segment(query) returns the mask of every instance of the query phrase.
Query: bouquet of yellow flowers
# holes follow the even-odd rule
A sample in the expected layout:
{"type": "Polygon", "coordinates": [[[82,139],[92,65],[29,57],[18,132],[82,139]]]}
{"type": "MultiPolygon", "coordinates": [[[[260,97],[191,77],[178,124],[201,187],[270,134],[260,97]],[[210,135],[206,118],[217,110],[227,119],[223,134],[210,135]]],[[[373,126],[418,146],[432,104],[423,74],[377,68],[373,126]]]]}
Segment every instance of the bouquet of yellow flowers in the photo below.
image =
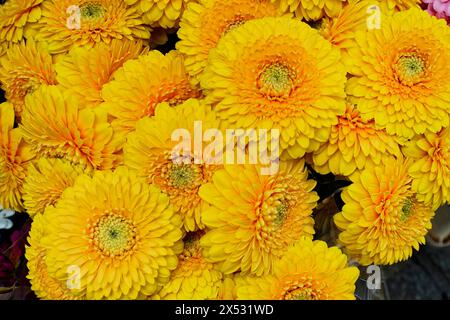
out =
{"type": "Polygon", "coordinates": [[[5,98],[0,107],[0,228],[11,229],[13,212],[31,225],[23,255],[32,292],[40,299],[259,299],[353,299],[360,266],[389,265],[409,259],[424,242],[436,210],[450,201],[450,28],[446,1],[393,0],[55,0],[8,0],[0,6],[0,83],[5,98]],[[432,11],[438,1],[441,12],[432,11]]]}

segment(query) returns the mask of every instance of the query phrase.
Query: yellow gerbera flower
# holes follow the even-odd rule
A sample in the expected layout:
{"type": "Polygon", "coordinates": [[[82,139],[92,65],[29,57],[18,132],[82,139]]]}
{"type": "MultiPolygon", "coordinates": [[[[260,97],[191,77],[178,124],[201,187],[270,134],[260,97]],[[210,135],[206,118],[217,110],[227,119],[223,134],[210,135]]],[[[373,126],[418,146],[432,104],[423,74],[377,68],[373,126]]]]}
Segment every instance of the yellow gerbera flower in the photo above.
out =
{"type": "Polygon", "coordinates": [[[385,128],[389,134],[396,134],[410,139],[416,134],[421,134],[428,130],[435,133],[449,125],[450,95],[450,82],[448,81],[450,53],[450,30],[444,20],[439,20],[420,10],[411,9],[407,11],[397,13],[390,17],[385,17],[379,30],[375,29],[365,32],[358,32],[356,36],[357,47],[349,52],[353,66],[350,71],[356,76],[348,80],[347,93],[354,98],[364,120],[373,119],[378,127],[385,128]]]}
{"type": "Polygon", "coordinates": [[[17,128],[13,129],[14,123],[14,111],[13,106],[9,103],[2,103],[0,106],[0,205],[4,208],[9,208],[18,211],[23,211],[22,197],[23,189],[23,184],[30,162],[35,156],[30,147],[23,139],[21,131],[17,128]]]}
{"type": "Polygon", "coordinates": [[[53,85],[57,83],[56,76],[51,55],[41,44],[36,43],[31,40],[12,45],[8,48],[5,55],[0,58],[0,81],[2,89],[5,91],[5,96],[14,106],[16,114],[19,118],[23,110],[25,97],[30,93],[36,90],[42,85],[53,85]]]}
{"type": "Polygon", "coordinates": [[[124,0],[125,4],[132,5],[138,9],[143,15],[144,22],[153,26],[165,28],[173,28],[178,26],[179,19],[180,19],[188,3],[196,0],[124,0]]]}
{"type": "Polygon", "coordinates": [[[435,134],[427,132],[423,135],[419,135],[409,141],[403,149],[404,154],[413,161],[408,173],[414,178],[412,185],[412,189],[418,193],[417,198],[422,201],[433,206],[436,209],[446,202],[450,202],[450,129],[446,128],[435,134]]]}
{"type": "Polygon", "coordinates": [[[99,42],[110,43],[112,39],[150,39],[150,30],[144,25],[141,16],[135,8],[131,8],[122,0],[46,0],[42,5],[42,16],[38,24],[34,24],[29,35],[37,40],[48,42],[51,53],[65,53],[72,47],[87,45],[91,46],[99,42]]]}
{"type": "Polygon", "coordinates": [[[237,283],[237,298],[247,300],[354,300],[355,283],[359,275],[359,270],[355,267],[347,267],[347,257],[336,247],[328,248],[326,243],[322,241],[313,241],[309,239],[303,238],[285,252],[282,258],[274,263],[273,273],[258,278],[254,277],[241,278],[237,283]]]}
{"type": "Polygon", "coordinates": [[[222,272],[229,274],[240,270],[244,273],[251,273],[259,276],[272,271],[275,260],[282,256],[289,246],[296,241],[303,235],[312,238],[314,221],[311,216],[312,210],[316,205],[318,198],[317,194],[312,191],[316,184],[314,180],[307,180],[307,172],[302,161],[293,160],[281,163],[277,173],[273,175],[262,175],[259,166],[253,165],[228,165],[214,174],[212,182],[200,187],[200,196],[211,205],[203,211],[202,216],[203,223],[209,228],[206,234],[201,240],[201,244],[204,249],[203,253],[207,260],[218,264],[222,272]]]}
{"type": "Polygon", "coordinates": [[[201,78],[201,86],[208,91],[207,100],[218,103],[215,109],[225,128],[281,129],[280,145],[283,158],[301,158],[305,153],[317,150],[321,144],[328,139],[331,126],[337,123],[337,116],[345,112],[345,69],[340,60],[339,50],[334,48],[313,29],[303,22],[286,17],[268,17],[250,21],[224,35],[215,49],[210,52],[209,64],[201,78]]]}
{"type": "Polygon", "coordinates": [[[17,43],[23,39],[25,32],[29,25],[38,21],[41,17],[41,3],[45,0],[9,0],[1,6],[0,4],[0,43],[5,41],[17,43]]]}
{"type": "Polygon", "coordinates": [[[40,158],[36,163],[29,166],[23,187],[23,194],[24,206],[31,218],[34,218],[34,216],[42,214],[47,206],[55,204],[60,198],[65,189],[73,185],[76,178],[84,172],[81,167],[72,165],[68,162],[62,159],[56,159],[40,158]]]}
{"type": "Polygon", "coordinates": [[[186,68],[191,76],[194,84],[198,83],[200,74],[202,73],[207,64],[209,51],[216,46],[221,37],[233,28],[242,24],[249,20],[256,19],[268,16],[280,16],[280,10],[268,0],[232,0],[228,1],[216,0],[200,0],[198,3],[194,2],[189,3],[181,21],[177,36],[181,39],[176,45],[178,50],[186,56],[185,60],[186,68]]]}
{"type": "Polygon", "coordinates": [[[214,269],[214,265],[206,261],[203,256],[199,241],[204,232],[200,231],[194,233],[189,233],[184,239],[184,250],[179,257],[179,262],[177,268],[171,273],[170,280],[154,298],[170,300],[209,300],[217,298],[219,290],[222,285],[222,273],[214,269]]]}
{"type": "Polygon", "coordinates": [[[48,87],[42,87],[32,95],[27,96],[21,126],[24,137],[33,147],[38,155],[54,158],[64,158],[74,164],[79,164],[85,167],[97,169],[111,169],[120,163],[120,149],[123,143],[123,137],[114,135],[113,130],[108,122],[106,113],[101,110],[86,109],[80,110],[79,103],[75,98],[62,91],[59,87],[52,86],[48,87]]]}
{"type": "Polygon", "coordinates": [[[176,162],[172,155],[173,150],[181,142],[172,140],[172,133],[178,129],[186,129],[193,138],[195,134],[195,121],[201,121],[202,125],[201,132],[202,137],[205,130],[212,128],[217,128],[219,124],[211,107],[195,99],[191,99],[182,104],[172,108],[167,102],[157,106],[155,116],[142,119],[137,124],[136,131],[127,137],[127,142],[124,147],[124,161],[125,165],[137,171],[138,175],[146,179],[148,183],[153,183],[167,193],[174,208],[181,214],[186,231],[193,231],[204,228],[200,215],[205,206],[198,193],[199,187],[210,181],[212,175],[218,166],[206,163],[200,164],[194,164],[195,151],[192,145],[191,153],[182,155],[190,160],[190,164],[176,162]]]}
{"type": "Polygon", "coordinates": [[[377,264],[391,264],[408,259],[412,254],[412,248],[419,249],[419,244],[424,244],[427,231],[431,228],[431,219],[434,214],[432,208],[417,200],[416,194],[412,189],[412,179],[408,174],[409,162],[402,159],[392,159],[384,165],[373,167],[368,167],[359,174],[352,176],[353,184],[343,191],[342,198],[345,204],[341,212],[334,216],[334,221],[340,230],[339,239],[340,243],[344,245],[347,253],[357,259],[362,265],[377,264]]]}
{"type": "Polygon", "coordinates": [[[115,72],[127,61],[138,57],[144,49],[143,42],[124,40],[112,40],[110,44],[100,43],[92,47],[75,47],[55,65],[58,83],[67,91],[67,93],[78,98],[81,107],[94,107],[100,104],[104,100],[101,96],[101,91],[104,85],[112,79],[115,72]]]}
{"type": "Polygon", "coordinates": [[[32,290],[38,298],[48,300],[74,300],[78,298],[73,295],[65,282],[61,282],[49,275],[46,260],[46,250],[41,242],[43,237],[47,234],[47,222],[44,215],[39,215],[34,218],[28,238],[28,244],[25,255],[27,259],[27,267],[29,271],[27,277],[30,281],[32,290]]]}
{"type": "Polygon", "coordinates": [[[353,105],[349,104],[345,114],[339,117],[339,121],[337,125],[333,126],[329,140],[320,147],[320,149],[313,154],[314,169],[323,175],[331,172],[336,175],[350,176],[356,171],[361,170],[370,165],[379,165],[386,162],[390,157],[401,157],[401,152],[399,146],[400,141],[397,137],[389,135],[383,129],[376,129],[374,121],[366,121],[362,120],[358,110],[353,105]]]}
{"type": "Polygon", "coordinates": [[[158,51],[151,51],[150,53],[140,56],[138,59],[127,61],[122,68],[115,73],[114,80],[105,85],[102,92],[102,96],[105,101],[103,107],[113,117],[112,124],[114,130],[125,134],[134,131],[135,127],[137,121],[145,117],[152,116],[157,105],[162,102],[167,102],[173,106],[178,104],[190,98],[198,98],[201,94],[199,90],[190,84],[189,77],[184,67],[184,61],[182,56],[178,53],[174,51],[164,55],[158,51]]]}
{"type": "Polygon", "coordinates": [[[295,13],[296,17],[310,21],[311,20],[318,20],[325,16],[332,17],[337,16],[342,9],[343,4],[346,0],[271,0],[271,2],[276,3],[283,11],[295,13]]]}
{"type": "Polygon", "coordinates": [[[46,261],[50,273],[60,281],[68,281],[67,269],[74,266],[78,267],[80,272],[79,287],[72,290],[77,294],[88,299],[129,299],[144,298],[154,293],[169,281],[170,273],[177,265],[177,256],[182,250],[182,242],[181,219],[173,210],[169,204],[169,199],[155,187],[147,185],[122,166],[114,171],[97,171],[92,178],[86,175],[78,177],[73,187],[67,189],[55,207],[48,206],[44,214],[48,222],[48,233],[42,241],[47,251],[46,261]]]}

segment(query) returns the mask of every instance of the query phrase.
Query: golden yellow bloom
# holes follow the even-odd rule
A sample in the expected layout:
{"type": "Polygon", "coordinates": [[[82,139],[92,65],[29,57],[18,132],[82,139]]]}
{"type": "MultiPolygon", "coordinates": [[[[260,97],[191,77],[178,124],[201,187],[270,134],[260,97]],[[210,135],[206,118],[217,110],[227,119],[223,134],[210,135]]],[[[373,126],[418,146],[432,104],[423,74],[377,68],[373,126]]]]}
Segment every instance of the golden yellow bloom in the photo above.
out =
{"type": "Polygon", "coordinates": [[[283,11],[290,12],[294,12],[296,16],[301,19],[310,20],[318,20],[324,16],[333,17],[337,16],[342,9],[343,4],[345,0],[271,0],[271,2],[276,3],[283,11]]]}
{"type": "Polygon", "coordinates": [[[328,40],[334,45],[340,48],[345,48],[352,45],[354,40],[354,31],[367,28],[367,21],[368,15],[366,11],[371,2],[362,0],[352,0],[345,4],[343,8],[335,18],[324,18],[320,25],[320,32],[322,36],[328,40]]]}
{"type": "Polygon", "coordinates": [[[223,34],[249,20],[256,19],[268,16],[276,16],[280,15],[280,10],[268,0],[231,0],[227,1],[219,0],[201,0],[197,3],[193,2],[189,3],[181,21],[178,36],[180,40],[176,45],[178,50],[186,56],[185,60],[186,68],[191,76],[193,83],[197,84],[200,76],[207,64],[209,51],[215,47],[223,34]]]}
{"type": "Polygon", "coordinates": [[[125,4],[131,5],[137,8],[139,12],[143,13],[143,18],[145,23],[153,26],[165,28],[173,28],[178,26],[179,19],[180,19],[188,3],[198,1],[196,0],[124,0],[125,4]]]}
{"type": "Polygon", "coordinates": [[[303,22],[286,17],[267,17],[261,19],[249,21],[222,37],[215,49],[211,50],[209,63],[201,78],[201,86],[208,91],[207,100],[218,103],[215,109],[225,128],[280,129],[281,136],[280,143],[283,158],[301,158],[305,153],[317,150],[321,144],[328,139],[331,126],[337,123],[337,116],[345,112],[345,69],[340,60],[339,50],[334,48],[313,29],[303,22]]]}
{"type": "Polygon", "coordinates": [[[94,107],[103,102],[101,95],[101,91],[104,85],[112,79],[115,72],[127,61],[138,57],[143,50],[143,42],[124,40],[112,40],[110,44],[100,43],[92,47],[75,47],[55,65],[58,83],[67,91],[67,93],[78,98],[81,107],[94,107]]]}
{"type": "Polygon", "coordinates": [[[411,138],[416,134],[421,134],[428,130],[435,133],[449,125],[450,91],[450,83],[448,79],[448,62],[450,58],[450,30],[444,21],[432,17],[426,12],[414,9],[397,13],[390,17],[384,17],[380,29],[371,30],[367,32],[358,32],[356,36],[357,47],[349,52],[353,65],[350,72],[356,76],[348,80],[347,93],[352,96],[358,107],[364,120],[373,119],[379,128],[386,128],[388,134],[395,134],[407,138],[411,138]]]}
{"type": "Polygon", "coordinates": [[[48,51],[40,44],[36,43],[29,39],[26,43],[22,42],[18,44],[12,45],[8,48],[5,55],[0,58],[0,81],[2,89],[5,91],[5,96],[14,106],[16,114],[19,118],[23,110],[25,97],[30,93],[35,91],[42,85],[52,85],[56,84],[56,73],[53,66],[52,58],[48,51]]]}
{"type": "Polygon", "coordinates": [[[417,200],[416,194],[411,188],[412,180],[408,173],[410,162],[399,159],[389,161],[384,165],[373,167],[368,167],[359,174],[352,176],[353,184],[343,191],[342,198],[345,204],[341,212],[334,216],[334,221],[340,230],[339,239],[340,243],[344,245],[347,253],[357,259],[363,265],[368,265],[373,263],[382,265],[391,264],[408,259],[412,254],[412,248],[419,250],[419,244],[424,244],[427,231],[431,228],[431,219],[434,214],[432,208],[417,200]]]}
{"type": "Polygon", "coordinates": [[[420,8],[420,4],[423,2],[419,0],[379,0],[380,2],[381,8],[384,12],[391,13],[391,14],[395,12],[407,10],[411,8],[420,8]]]}
{"type": "Polygon", "coordinates": [[[338,124],[332,127],[332,131],[329,140],[320,147],[320,149],[313,154],[314,169],[323,175],[331,172],[336,175],[349,176],[355,172],[361,170],[370,165],[379,165],[386,162],[389,158],[396,157],[401,157],[401,152],[399,147],[400,139],[394,136],[389,135],[382,129],[376,129],[374,121],[365,121],[361,119],[359,112],[353,105],[349,104],[345,114],[340,116],[338,124]]]}
{"type": "Polygon", "coordinates": [[[23,183],[27,172],[27,168],[34,157],[34,153],[31,151],[31,147],[24,141],[21,131],[17,128],[13,129],[14,123],[14,111],[13,106],[9,103],[4,103],[0,105],[0,205],[4,208],[9,208],[18,211],[22,211],[23,207],[22,201],[23,183]]]}
{"type": "Polygon", "coordinates": [[[222,273],[214,269],[214,265],[206,261],[203,256],[199,241],[204,232],[199,231],[195,233],[188,233],[184,240],[184,250],[179,257],[179,262],[177,268],[171,273],[170,280],[155,297],[159,299],[176,300],[209,300],[217,298],[219,290],[222,285],[222,273]]]}
{"type": "Polygon", "coordinates": [[[200,196],[211,205],[203,211],[202,216],[203,223],[209,228],[206,234],[201,240],[201,245],[204,249],[203,253],[207,260],[219,264],[220,268],[226,275],[238,271],[254,274],[259,276],[272,271],[274,262],[285,253],[288,247],[303,235],[312,238],[314,221],[311,215],[318,199],[317,195],[313,190],[316,184],[314,180],[307,180],[307,171],[302,160],[293,160],[281,163],[277,173],[273,175],[262,175],[259,165],[228,165],[214,174],[212,182],[200,187],[200,196]]]}
{"type": "Polygon", "coordinates": [[[379,7],[379,2],[376,0],[349,0],[344,6],[337,16],[333,18],[326,17],[321,20],[319,31],[321,35],[335,46],[341,50],[341,58],[345,65],[349,64],[348,50],[356,46],[355,36],[355,32],[361,30],[367,30],[370,22],[376,23],[377,14],[380,14],[380,23],[382,23],[382,11],[379,7]]]}
{"type": "Polygon", "coordinates": [[[184,224],[184,228],[188,231],[193,231],[204,228],[200,216],[205,206],[198,193],[200,187],[211,180],[211,176],[218,166],[209,164],[194,164],[194,121],[202,121],[201,136],[206,129],[217,128],[219,124],[211,107],[195,99],[191,99],[182,104],[172,108],[168,103],[159,104],[154,117],[148,117],[139,121],[135,132],[130,134],[124,147],[124,161],[126,166],[137,171],[138,175],[146,179],[148,183],[156,184],[163,192],[167,193],[174,208],[181,214],[184,224]],[[172,133],[178,129],[186,129],[191,135],[190,154],[183,154],[191,163],[177,163],[171,153],[180,142],[172,140],[172,133]]]}
{"type": "Polygon", "coordinates": [[[112,39],[150,39],[150,31],[144,24],[140,15],[135,8],[131,8],[122,0],[45,0],[42,5],[42,17],[37,25],[36,23],[30,31],[30,36],[38,40],[48,42],[51,53],[65,53],[72,47],[76,47],[86,45],[92,46],[96,43],[102,42],[109,44],[112,39]]]}
{"type": "Polygon", "coordinates": [[[181,218],[173,210],[169,204],[169,199],[154,186],[149,186],[122,166],[114,171],[97,171],[92,178],[86,175],[78,177],[73,187],[67,189],[55,207],[48,206],[44,214],[48,222],[48,234],[42,239],[48,254],[46,259],[50,274],[55,276],[59,281],[68,281],[67,268],[74,266],[79,267],[80,275],[79,289],[73,289],[77,295],[91,299],[130,299],[143,298],[153,294],[169,281],[170,273],[177,265],[177,256],[182,250],[181,218]]]}
{"type": "Polygon", "coordinates": [[[419,200],[431,205],[436,209],[446,202],[450,202],[450,129],[446,128],[435,134],[427,132],[423,135],[419,135],[410,140],[403,149],[404,154],[413,161],[408,173],[413,177],[412,189],[418,193],[417,197],[419,200]]]}
{"type": "Polygon", "coordinates": [[[125,134],[134,131],[136,122],[144,117],[153,116],[157,105],[162,102],[167,102],[173,106],[178,104],[190,98],[199,98],[201,94],[199,90],[191,86],[188,75],[185,69],[183,58],[180,54],[174,51],[164,55],[158,51],[152,51],[146,55],[142,55],[138,59],[127,61],[122,68],[116,72],[113,80],[104,86],[102,96],[105,101],[103,107],[113,117],[112,124],[115,131],[125,134]]]}
{"type": "Polygon", "coordinates": [[[62,91],[59,87],[52,86],[50,87],[42,87],[32,95],[27,96],[21,126],[24,137],[33,147],[38,155],[54,158],[64,158],[74,164],[79,164],[84,167],[98,169],[111,169],[120,163],[120,150],[124,137],[116,136],[107,120],[107,114],[101,110],[86,109],[80,110],[79,103],[75,98],[62,91]]]}
{"type": "Polygon", "coordinates": [[[285,253],[282,258],[274,263],[273,273],[259,278],[253,277],[242,278],[237,281],[237,299],[254,300],[354,300],[355,283],[359,275],[359,270],[355,267],[347,267],[347,257],[336,247],[328,248],[326,243],[322,241],[313,241],[309,239],[302,238],[285,253]]]}
{"type": "Polygon", "coordinates": [[[1,6],[0,4],[0,43],[6,41],[17,43],[22,40],[27,28],[33,23],[37,22],[41,17],[41,3],[45,0],[9,0],[1,6]]]}
{"type": "Polygon", "coordinates": [[[42,214],[47,206],[55,204],[61,197],[64,190],[74,184],[76,178],[84,172],[81,167],[71,165],[70,163],[62,159],[56,159],[40,158],[36,163],[29,166],[23,187],[23,194],[24,206],[31,218],[36,216],[42,214]]]}
{"type": "Polygon", "coordinates": [[[39,215],[34,218],[28,239],[29,246],[26,247],[27,266],[29,270],[27,277],[31,283],[31,288],[38,298],[48,300],[74,300],[78,298],[73,295],[68,287],[66,282],[61,282],[49,275],[46,260],[46,250],[41,242],[43,237],[47,234],[47,222],[44,215],[39,215]]]}

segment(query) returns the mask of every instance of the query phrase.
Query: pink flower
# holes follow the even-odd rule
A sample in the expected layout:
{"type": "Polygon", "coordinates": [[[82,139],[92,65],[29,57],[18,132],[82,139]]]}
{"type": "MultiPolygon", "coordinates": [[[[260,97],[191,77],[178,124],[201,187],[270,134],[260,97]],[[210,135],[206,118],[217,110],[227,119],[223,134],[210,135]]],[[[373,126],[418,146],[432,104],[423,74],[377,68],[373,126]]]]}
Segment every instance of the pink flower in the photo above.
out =
{"type": "Polygon", "coordinates": [[[428,4],[427,9],[427,10],[430,14],[431,15],[435,16],[438,18],[442,19],[446,19],[447,22],[450,26],[450,0],[423,0],[424,3],[428,4]]]}

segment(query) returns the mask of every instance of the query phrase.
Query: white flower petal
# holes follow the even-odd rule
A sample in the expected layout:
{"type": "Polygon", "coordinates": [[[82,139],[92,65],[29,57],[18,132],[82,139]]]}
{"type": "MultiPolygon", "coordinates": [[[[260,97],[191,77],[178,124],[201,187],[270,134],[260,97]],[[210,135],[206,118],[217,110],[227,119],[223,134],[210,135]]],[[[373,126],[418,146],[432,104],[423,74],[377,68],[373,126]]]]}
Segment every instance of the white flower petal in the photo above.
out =
{"type": "Polygon", "coordinates": [[[12,221],[11,221],[7,219],[0,219],[0,229],[8,229],[12,228],[13,225],[12,221]]]}
{"type": "Polygon", "coordinates": [[[0,212],[0,218],[5,218],[13,216],[15,213],[15,211],[11,209],[5,209],[1,211],[0,212]]]}

